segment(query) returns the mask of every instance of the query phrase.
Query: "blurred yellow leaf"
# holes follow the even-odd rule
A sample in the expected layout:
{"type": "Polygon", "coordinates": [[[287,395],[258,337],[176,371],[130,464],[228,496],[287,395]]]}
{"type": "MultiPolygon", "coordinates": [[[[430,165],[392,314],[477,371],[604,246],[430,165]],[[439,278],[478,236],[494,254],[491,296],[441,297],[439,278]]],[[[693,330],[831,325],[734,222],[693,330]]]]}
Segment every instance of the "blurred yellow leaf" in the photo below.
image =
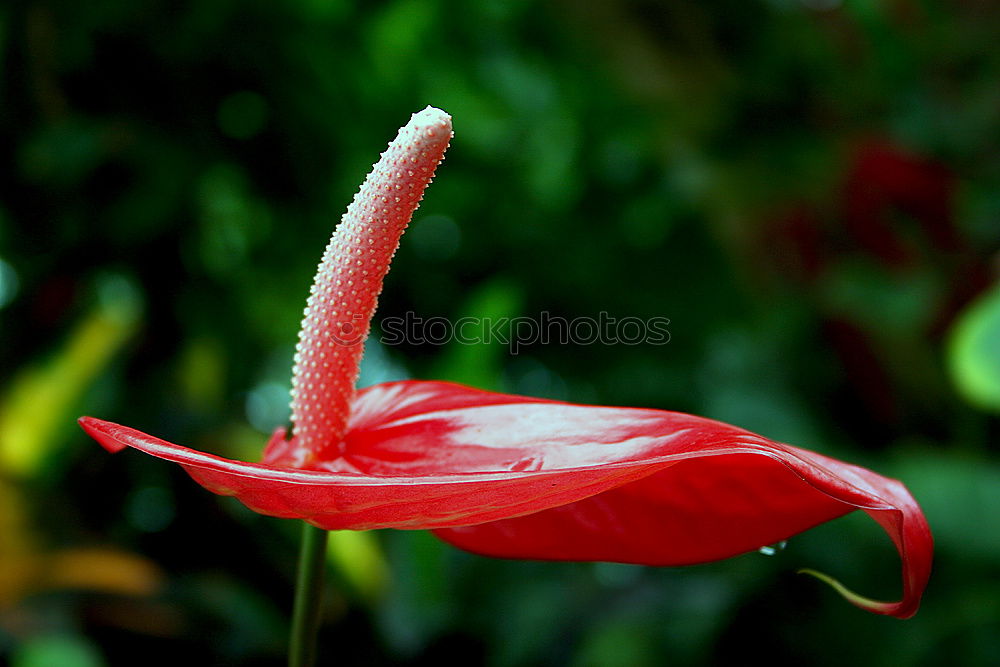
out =
{"type": "Polygon", "coordinates": [[[133,333],[137,319],[137,308],[126,301],[117,300],[102,302],[77,325],[67,340],[45,364],[24,368],[10,383],[0,404],[0,470],[19,476],[33,475],[58,442],[58,434],[77,417],[71,412],[81,395],[106,364],[111,356],[133,333]]]}
{"type": "Polygon", "coordinates": [[[327,552],[328,560],[356,591],[368,602],[373,602],[379,598],[385,589],[389,576],[389,569],[382,550],[373,533],[369,531],[344,531],[330,531],[327,552]]]}
{"type": "Polygon", "coordinates": [[[158,567],[146,558],[122,551],[95,547],[76,547],[57,551],[45,557],[38,585],[39,589],[65,590],[86,590],[127,595],[143,596],[155,593],[162,583],[164,577],[158,567]]]}
{"type": "Polygon", "coordinates": [[[8,607],[21,598],[30,588],[30,583],[34,569],[34,557],[36,546],[27,526],[24,500],[16,488],[0,479],[0,610],[8,607]]]}
{"type": "Polygon", "coordinates": [[[219,405],[224,394],[225,374],[225,352],[221,343],[213,338],[201,337],[189,341],[182,351],[178,371],[178,380],[182,394],[192,406],[207,410],[219,405]]]}
{"type": "Polygon", "coordinates": [[[11,607],[30,594],[44,590],[86,590],[127,595],[143,596],[153,594],[162,583],[163,575],[157,566],[146,558],[125,552],[96,547],[75,547],[49,552],[43,551],[39,546],[28,521],[26,503],[16,487],[0,480],[0,610],[11,607]]]}

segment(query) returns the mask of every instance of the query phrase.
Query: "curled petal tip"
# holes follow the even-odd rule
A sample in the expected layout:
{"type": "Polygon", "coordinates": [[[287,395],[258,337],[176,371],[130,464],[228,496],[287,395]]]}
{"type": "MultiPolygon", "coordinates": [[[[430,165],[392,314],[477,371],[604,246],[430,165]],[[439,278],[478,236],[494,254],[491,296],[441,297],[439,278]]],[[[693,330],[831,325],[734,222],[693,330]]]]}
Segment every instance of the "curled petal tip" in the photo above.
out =
{"type": "Polygon", "coordinates": [[[805,568],[797,570],[797,573],[811,576],[825,583],[831,587],[847,601],[862,609],[873,613],[892,616],[903,619],[911,618],[916,613],[918,606],[918,601],[906,600],[899,602],[888,602],[875,600],[861,595],[851,590],[838,580],[824,573],[811,569],[805,568]]]}

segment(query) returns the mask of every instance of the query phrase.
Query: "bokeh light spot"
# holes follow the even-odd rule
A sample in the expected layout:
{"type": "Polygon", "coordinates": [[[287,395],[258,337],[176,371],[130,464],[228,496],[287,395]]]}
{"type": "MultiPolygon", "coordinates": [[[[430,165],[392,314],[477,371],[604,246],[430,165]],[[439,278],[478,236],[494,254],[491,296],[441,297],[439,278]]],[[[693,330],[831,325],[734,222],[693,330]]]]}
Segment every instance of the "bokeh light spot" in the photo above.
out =
{"type": "Polygon", "coordinates": [[[263,433],[269,434],[277,427],[286,424],[290,421],[290,410],[289,406],[290,390],[288,386],[273,382],[266,382],[258,385],[247,395],[245,410],[248,421],[253,428],[263,433]]]}
{"type": "Polygon", "coordinates": [[[147,532],[157,532],[167,527],[175,517],[175,511],[171,496],[166,489],[158,486],[145,486],[134,492],[129,498],[126,510],[129,521],[135,528],[147,532]]]}

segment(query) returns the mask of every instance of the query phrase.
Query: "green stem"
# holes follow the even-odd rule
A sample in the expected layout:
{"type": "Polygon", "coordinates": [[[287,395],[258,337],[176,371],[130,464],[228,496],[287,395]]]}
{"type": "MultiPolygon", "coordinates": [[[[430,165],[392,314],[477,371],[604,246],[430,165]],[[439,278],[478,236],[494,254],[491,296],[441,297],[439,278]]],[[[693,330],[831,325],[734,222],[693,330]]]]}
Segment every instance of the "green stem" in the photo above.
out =
{"type": "Polygon", "coordinates": [[[322,596],[326,546],[328,533],[322,529],[303,523],[304,528],[302,534],[289,651],[289,667],[311,667],[315,661],[317,632],[320,624],[320,610],[322,596]]]}

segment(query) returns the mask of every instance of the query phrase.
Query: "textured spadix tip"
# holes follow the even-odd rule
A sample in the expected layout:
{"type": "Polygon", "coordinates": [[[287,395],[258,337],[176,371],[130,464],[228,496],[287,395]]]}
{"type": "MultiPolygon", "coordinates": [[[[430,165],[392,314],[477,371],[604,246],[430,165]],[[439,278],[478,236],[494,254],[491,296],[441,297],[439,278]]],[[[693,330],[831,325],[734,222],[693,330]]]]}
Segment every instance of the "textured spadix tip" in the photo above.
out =
{"type": "Polygon", "coordinates": [[[427,106],[426,108],[413,114],[410,120],[401,132],[405,140],[431,144],[442,143],[446,144],[452,138],[452,120],[450,115],[438,108],[427,106]]]}

